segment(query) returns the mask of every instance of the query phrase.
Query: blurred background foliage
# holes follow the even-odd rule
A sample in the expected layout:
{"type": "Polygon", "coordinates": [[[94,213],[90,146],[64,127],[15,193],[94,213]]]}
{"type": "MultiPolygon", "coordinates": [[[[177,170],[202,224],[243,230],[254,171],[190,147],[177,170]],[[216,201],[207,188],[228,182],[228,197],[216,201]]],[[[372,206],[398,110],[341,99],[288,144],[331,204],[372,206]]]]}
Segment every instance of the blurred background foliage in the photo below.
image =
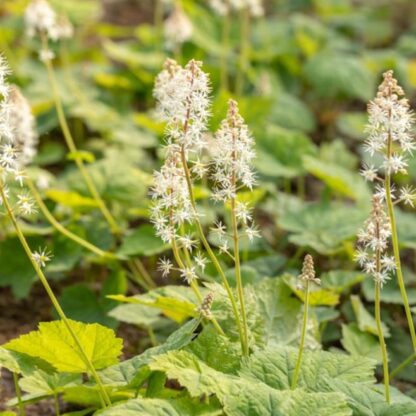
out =
{"type": "MultiPolygon", "coordinates": [[[[315,319],[320,326],[322,343],[379,359],[371,307],[365,302],[372,301],[372,281],[356,270],[352,260],[355,235],[368,214],[371,191],[359,174],[365,136],[366,102],[374,96],[383,71],[392,68],[415,108],[416,73],[416,2],[412,0],[283,0],[266,1],[266,17],[253,19],[251,26],[251,45],[243,92],[236,96],[234,83],[240,44],[240,19],[234,15],[231,26],[231,41],[226,50],[221,37],[223,21],[201,0],[183,0],[184,11],[193,23],[193,35],[176,57],[184,64],[193,57],[204,61],[204,70],[211,75],[214,112],[210,127],[213,132],[225,114],[228,97],[235,97],[256,140],[258,183],[256,191],[241,196],[256,207],[256,218],[264,239],[253,245],[242,244],[245,281],[251,283],[298,269],[303,255],[310,251],[315,257],[324,287],[316,296],[315,319]],[[227,55],[228,88],[220,85],[221,58],[227,55]]],[[[153,24],[153,1],[50,0],[56,10],[67,15],[76,27],[75,37],[60,46],[54,45],[60,91],[74,136],[99,190],[124,230],[122,242],[118,246],[98,212],[66,150],[60,131],[45,71],[38,59],[39,42],[25,37],[23,17],[25,0],[2,0],[0,7],[0,47],[13,69],[12,81],[21,86],[35,113],[41,140],[38,154],[30,172],[43,192],[46,204],[66,226],[103,249],[117,248],[119,255],[128,258],[141,258],[147,270],[160,285],[166,285],[155,270],[156,257],[169,249],[157,239],[148,223],[148,188],[152,180],[152,171],[159,166],[164,127],[154,116],[152,93],[154,79],[169,53],[153,24]]],[[[116,327],[120,321],[148,328],[163,340],[176,323],[141,305],[121,305],[107,298],[107,294],[138,293],[138,289],[128,283],[126,273],[118,261],[104,262],[56,233],[39,213],[23,223],[32,246],[37,248],[46,238],[55,258],[46,268],[46,274],[56,281],[63,307],[71,318],[116,327]]],[[[5,218],[0,218],[0,285],[19,299],[29,296],[35,277],[15,236],[5,228],[5,218]]],[[[395,324],[401,315],[399,291],[393,278],[383,289],[384,320],[390,328],[395,343],[390,346],[392,367],[412,352],[405,331],[395,324]]],[[[416,217],[412,212],[398,212],[399,233],[409,281],[411,303],[416,307],[415,269],[416,217]]],[[[220,211],[208,201],[209,193],[203,186],[197,193],[208,224],[220,211]]],[[[397,178],[400,183],[416,180],[416,165],[413,161],[409,178],[397,178]]],[[[402,379],[410,381],[416,376],[414,365],[402,373],[402,379]]],[[[291,295],[297,293],[290,276],[284,279],[291,295]]]]}

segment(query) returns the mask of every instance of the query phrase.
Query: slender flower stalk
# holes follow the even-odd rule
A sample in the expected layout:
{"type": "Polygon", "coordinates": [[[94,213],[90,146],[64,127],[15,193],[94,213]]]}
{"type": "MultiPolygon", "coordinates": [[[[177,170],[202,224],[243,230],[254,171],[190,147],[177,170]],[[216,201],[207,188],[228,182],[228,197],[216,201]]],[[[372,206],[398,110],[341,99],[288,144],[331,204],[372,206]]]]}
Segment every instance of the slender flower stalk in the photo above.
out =
{"type": "Polygon", "coordinates": [[[372,274],[375,282],[375,317],[382,358],[386,401],[390,404],[390,392],[389,379],[388,356],[382,327],[381,314],[381,289],[383,285],[389,278],[389,273],[395,269],[395,260],[386,254],[391,236],[391,228],[389,219],[385,211],[382,201],[379,196],[375,195],[372,201],[372,211],[370,217],[366,222],[363,230],[359,231],[358,238],[358,242],[361,247],[357,252],[356,257],[357,261],[363,268],[365,272],[372,274]]]}
{"type": "Polygon", "coordinates": [[[91,176],[85,166],[81,155],[76,146],[67,122],[59,92],[52,62],[54,55],[49,46],[49,39],[54,41],[73,36],[73,29],[68,19],[59,18],[46,0],[32,0],[26,9],[25,16],[27,32],[29,36],[39,35],[42,43],[42,48],[40,54],[40,59],[44,63],[47,70],[48,78],[52,92],[59,121],[66,143],[71,153],[89,191],[110,227],[114,234],[119,234],[120,230],[118,225],[101,197],[91,176]]]}
{"type": "Polygon", "coordinates": [[[214,201],[230,202],[233,246],[233,257],[235,265],[235,275],[244,335],[245,356],[249,354],[248,328],[241,272],[239,241],[241,237],[240,230],[251,240],[253,236],[252,216],[246,204],[237,201],[237,191],[245,186],[251,190],[254,184],[254,174],[252,168],[252,162],[255,156],[254,147],[254,142],[243,119],[239,113],[238,106],[234,100],[230,100],[228,106],[228,113],[215,137],[215,145],[213,151],[213,172],[212,176],[215,184],[213,195],[214,201]]]}
{"type": "Polygon", "coordinates": [[[294,372],[291,385],[291,390],[296,389],[301,366],[302,358],[306,336],[307,328],[309,306],[310,288],[310,284],[315,283],[320,285],[320,279],[315,277],[315,272],[313,259],[311,255],[307,254],[304,259],[302,272],[300,276],[302,286],[305,290],[304,307],[303,319],[302,323],[301,332],[301,337],[299,346],[299,350],[297,360],[294,372]]]}
{"type": "Polygon", "coordinates": [[[415,192],[409,187],[402,188],[399,195],[396,194],[391,180],[396,173],[407,174],[407,162],[406,157],[416,149],[416,145],[411,134],[413,122],[413,115],[409,108],[408,100],[404,97],[404,92],[393,75],[393,71],[388,71],[383,74],[384,79],[378,89],[377,97],[368,105],[369,119],[368,130],[369,136],[366,142],[366,149],[371,155],[378,154],[384,158],[381,166],[366,166],[361,173],[368,181],[379,181],[380,185],[376,187],[376,194],[386,201],[391,230],[391,236],[396,274],[408,324],[414,351],[416,352],[416,334],[401,265],[399,243],[394,206],[400,202],[413,206],[416,198],[415,192]],[[379,177],[378,171],[384,172],[384,180],[379,177]]]}
{"type": "MultiPolygon", "coordinates": [[[[81,155],[76,146],[67,122],[59,93],[53,66],[51,60],[49,59],[43,61],[47,70],[49,82],[51,87],[57,113],[61,128],[67,145],[69,150],[74,157],[75,164],[76,164],[90,193],[96,202],[99,208],[110,227],[113,233],[118,234],[120,233],[120,229],[116,221],[113,217],[100,195],[92,178],[85,166],[81,155]]],[[[42,36],[44,47],[46,51],[48,42],[46,37],[42,36]]]]}
{"type": "Polygon", "coordinates": [[[20,386],[19,387],[18,374],[14,372],[13,373],[13,379],[16,397],[17,399],[19,412],[19,416],[26,416],[25,405],[22,400],[22,396],[20,386]]]}
{"type": "Polygon", "coordinates": [[[13,210],[8,201],[8,198],[4,189],[4,184],[0,181],[0,197],[10,219],[15,229],[18,238],[23,248],[46,292],[50,299],[58,315],[63,322],[74,341],[85,364],[97,384],[102,401],[103,407],[111,405],[111,402],[107,393],[91,361],[88,357],[77,335],[73,330],[69,321],[59,303],[48,281],[41,268],[41,266],[34,256],[32,251],[21,229],[13,210]]]}

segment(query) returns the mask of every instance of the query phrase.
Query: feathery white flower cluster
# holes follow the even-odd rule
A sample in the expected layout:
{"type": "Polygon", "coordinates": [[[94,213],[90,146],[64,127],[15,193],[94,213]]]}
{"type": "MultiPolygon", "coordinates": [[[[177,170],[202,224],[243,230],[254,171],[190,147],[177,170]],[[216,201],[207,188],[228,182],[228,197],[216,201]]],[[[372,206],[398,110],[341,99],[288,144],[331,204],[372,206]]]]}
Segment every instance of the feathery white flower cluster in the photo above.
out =
{"type": "MultiPolygon", "coordinates": [[[[201,69],[202,63],[192,60],[184,67],[179,66],[174,60],[167,60],[163,70],[156,79],[154,93],[160,117],[167,122],[166,133],[167,138],[165,162],[159,171],[154,173],[154,184],[150,191],[154,202],[151,212],[151,219],[157,234],[163,241],[176,244],[191,255],[200,242],[193,239],[192,235],[184,234],[184,226],[200,221],[190,191],[195,180],[208,176],[211,167],[215,185],[213,196],[216,201],[226,201],[236,198],[238,190],[244,187],[252,189],[255,180],[251,164],[255,154],[253,149],[254,143],[243,120],[239,114],[236,101],[230,100],[228,115],[217,134],[213,144],[208,145],[206,138],[207,123],[210,115],[209,78],[201,69]],[[202,163],[203,152],[209,148],[213,163],[202,163]]],[[[165,277],[173,270],[177,270],[188,283],[197,278],[196,269],[203,273],[208,261],[199,250],[193,257],[194,266],[182,265],[182,269],[175,269],[170,261],[163,259],[158,267],[165,277]]],[[[239,226],[243,228],[250,241],[259,235],[259,231],[252,225],[252,214],[246,203],[235,203],[235,213],[239,226]]],[[[215,230],[221,242],[220,251],[229,254],[226,227],[219,221],[215,230]]]]}
{"type": "Polygon", "coordinates": [[[160,73],[156,79],[154,91],[154,96],[157,102],[157,111],[162,120],[167,121],[167,143],[169,147],[171,144],[180,145],[188,155],[189,150],[199,152],[207,146],[203,134],[207,129],[207,124],[210,113],[210,100],[209,96],[210,92],[210,85],[208,75],[201,70],[202,63],[194,60],[192,60],[183,68],[173,60],[167,59],[164,65],[164,70],[160,73]]]}
{"type": "MultiPolygon", "coordinates": [[[[16,181],[22,186],[24,175],[23,167],[33,158],[36,151],[37,136],[34,130],[34,120],[27,102],[16,87],[9,84],[7,78],[9,71],[7,64],[4,58],[0,57],[0,89],[1,93],[0,102],[0,176],[5,195],[9,197],[10,193],[6,183],[11,179],[16,181]]],[[[22,215],[31,215],[35,210],[35,205],[31,197],[24,193],[17,195],[16,205],[22,215]]],[[[0,199],[0,203],[4,202],[0,199]]]]}
{"type": "MultiPolygon", "coordinates": [[[[211,176],[214,183],[212,198],[215,202],[220,201],[225,202],[236,198],[238,190],[245,187],[251,190],[255,183],[255,176],[252,164],[255,157],[254,145],[254,141],[248,130],[247,126],[239,113],[237,101],[229,100],[227,118],[223,120],[219,129],[215,135],[215,143],[211,151],[212,159],[212,168],[213,172],[211,176]]],[[[253,220],[251,211],[247,203],[236,201],[235,214],[240,226],[243,227],[245,233],[251,242],[254,238],[261,236],[258,230],[252,223],[253,220]]],[[[226,236],[226,227],[220,222],[214,230],[222,244],[222,251],[227,252],[228,248],[226,236]]]]}
{"type": "Polygon", "coordinates": [[[175,50],[179,46],[191,39],[193,32],[193,25],[191,21],[184,12],[180,6],[176,6],[168,17],[164,23],[164,29],[165,45],[168,50],[175,50]]]}
{"type": "Polygon", "coordinates": [[[253,17],[260,17],[264,15],[264,8],[261,0],[210,0],[210,5],[213,10],[217,13],[222,16],[226,15],[232,11],[239,11],[247,8],[253,17]]]}
{"type": "Polygon", "coordinates": [[[60,39],[67,39],[73,37],[73,27],[70,21],[64,16],[58,16],[50,5],[47,0],[32,0],[27,7],[25,11],[25,15],[26,31],[29,37],[34,37],[36,34],[43,33],[50,39],[56,41],[60,39]]]}
{"type": "Polygon", "coordinates": [[[225,201],[236,197],[237,190],[241,186],[245,186],[251,190],[255,182],[255,178],[252,165],[255,156],[254,145],[254,141],[249,132],[247,126],[239,113],[237,101],[229,100],[227,117],[222,122],[220,128],[215,135],[215,145],[212,151],[213,165],[214,172],[211,178],[215,181],[215,186],[213,194],[213,199],[219,201],[225,201]]]}
{"type": "MultiPolygon", "coordinates": [[[[73,26],[66,16],[58,16],[50,5],[47,0],[32,0],[27,7],[25,11],[25,16],[26,32],[28,36],[33,37],[36,35],[45,35],[49,39],[56,41],[63,39],[68,39],[72,37],[74,32],[73,26]]],[[[55,56],[54,52],[44,45],[39,52],[39,59],[44,62],[51,61],[55,56]]]]}
{"type": "MultiPolygon", "coordinates": [[[[413,114],[410,110],[408,100],[403,98],[404,92],[393,75],[393,71],[389,70],[383,74],[384,79],[378,89],[377,97],[369,103],[368,109],[369,115],[369,122],[367,128],[369,136],[365,144],[365,149],[372,155],[379,154],[383,156],[383,163],[379,166],[365,166],[361,173],[365,179],[372,182],[380,179],[377,172],[381,171],[387,174],[392,175],[398,173],[407,174],[408,163],[406,157],[416,149],[416,144],[411,134],[413,122],[413,114]]],[[[400,199],[411,205],[416,197],[415,193],[409,193],[409,189],[400,191],[400,199]]]]}
{"type": "Polygon", "coordinates": [[[363,269],[367,273],[372,275],[375,281],[382,286],[386,281],[390,279],[389,273],[395,270],[395,258],[388,255],[389,240],[391,236],[391,228],[389,219],[387,215],[382,200],[374,194],[372,202],[372,210],[370,216],[366,222],[363,229],[358,232],[358,249],[355,255],[355,260],[363,269]]]}

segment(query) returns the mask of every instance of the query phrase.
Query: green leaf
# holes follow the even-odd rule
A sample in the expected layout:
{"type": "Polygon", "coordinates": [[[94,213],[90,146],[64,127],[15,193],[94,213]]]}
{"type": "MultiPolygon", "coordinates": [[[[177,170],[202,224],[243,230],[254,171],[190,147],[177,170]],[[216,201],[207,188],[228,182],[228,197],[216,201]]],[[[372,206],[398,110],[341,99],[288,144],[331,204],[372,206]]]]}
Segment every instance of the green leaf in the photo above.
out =
{"type": "MultiPolygon", "coordinates": [[[[79,373],[88,372],[88,368],[85,364],[79,351],[71,335],[63,321],[53,321],[39,323],[39,330],[31,332],[7,343],[4,347],[10,350],[20,352],[33,357],[37,357],[42,359],[49,363],[59,371],[73,373],[79,373]]],[[[93,364],[94,368],[98,369],[109,366],[116,363],[121,352],[122,342],[121,338],[116,338],[113,331],[98,324],[85,324],[75,321],[69,320],[72,329],[77,336],[87,356],[93,364]]]]}
{"type": "Polygon", "coordinates": [[[213,327],[207,325],[197,339],[186,348],[201,360],[213,368],[224,373],[235,374],[240,367],[240,362],[241,346],[239,342],[232,342],[226,337],[219,335],[213,327]],[[221,360],[217,359],[221,356],[221,360]]]}
{"type": "Polygon", "coordinates": [[[316,155],[317,151],[316,147],[309,138],[304,133],[294,130],[289,130],[275,126],[270,126],[267,130],[265,135],[263,134],[257,144],[258,155],[255,164],[259,173],[264,176],[274,178],[279,177],[288,178],[292,178],[306,173],[303,163],[303,157],[307,155],[316,155]]]}
{"type": "Polygon", "coordinates": [[[49,189],[45,192],[47,197],[55,202],[65,206],[74,207],[97,207],[97,204],[95,200],[91,198],[83,196],[76,192],[56,189],[49,189]]]}
{"type": "MultiPolygon", "coordinates": [[[[258,312],[263,322],[263,338],[265,346],[272,345],[297,345],[299,338],[299,331],[300,323],[299,318],[302,306],[301,302],[291,296],[291,290],[280,278],[270,279],[263,280],[258,284],[254,288],[256,294],[259,311],[258,312]]],[[[309,339],[308,343],[312,343],[316,345],[316,341],[309,339]]]]}
{"type": "Polygon", "coordinates": [[[381,354],[380,345],[377,337],[368,332],[364,332],[354,323],[346,325],[342,325],[342,338],[341,342],[343,347],[353,356],[361,356],[373,359],[380,363],[382,359],[381,354]]]}
{"type": "Polygon", "coordinates": [[[187,389],[191,397],[198,397],[203,394],[215,394],[224,405],[225,414],[245,416],[249,414],[258,415],[268,414],[280,416],[297,416],[306,414],[307,409],[319,409],[321,415],[332,415],[347,416],[351,414],[342,395],[307,393],[301,390],[294,392],[289,390],[280,392],[262,383],[221,373],[208,366],[192,354],[182,351],[173,351],[158,357],[149,365],[152,370],[165,372],[170,379],[176,380],[187,389]]]}
{"type": "Polygon", "coordinates": [[[111,367],[105,369],[100,372],[100,377],[103,383],[107,385],[134,385],[140,381],[140,371],[155,357],[171,350],[179,349],[189,344],[194,337],[194,332],[199,324],[199,320],[191,320],[185,324],[171,335],[164,344],[156,347],[147,349],[144,353],[133,358],[111,367]]]}
{"type": "Polygon", "coordinates": [[[360,283],[364,280],[366,276],[365,273],[346,270],[333,270],[328,272],[321,275],[321,283],[323,288],[330,289],[338,293],[341,293],[360,283]]]}
{"type": "Polygon", "coordinates": [[[289,237],[290,242],[302,247],[310,247],[322,254],[333,254],[341,250],[346,242],[354,237],[368,215],[367,211],[346,205],[335,203],[304,203],[293,197],[288,197],[283,194],[279,194],[276,207],[277,221],[279,227],[292,233],[289,237]]]}
{"type": "Polygon", "coordinates": [[[84,150],[82,151],[79,150],[75,152],[69,152],[67,155],[67,159],[72,161],[79,160],[89,163],[91,163],[95,161],[95,155],[92,153],[84,150]]]}
{"type": "Polygon", "coordinates": [[[370,200],[370,192],[368,187],[363,178],[357,173],[352,172],[341,165],[330,162],[306,155],[303,160],[305,168],[308,172],[322,181],[330,188],[337,193],[345,196],[357,201],[366,201],[370,200]]]}
{"type": "Polygon", "coordinates": [[[171,285],[173,286],[166,286],[152,290],[143,295],[137,295],[129,297],[122,295],[107,296],[111,299],[127,303],[138,304],[149,307],[159,309],[164,315],[177,322],[180,323],[188,318],[197,316],[196,306],[198,303],[195,295],[190,287],[171,285]]]}
{"type": "MultiPolygon", "coordinates": [[[[36,278],[36,275],[33,268],[22,247],[20,241],[16,238],[9,238],[6,240],[0,242],[0,286],[2,287],[11,286],[13,294],[18,298],[22,298],[28,295],[31,287],[36,278]]],[[[32,240],[29,238],[29,244],[32,245],[32,240]]],[[[38,239],[36,244],[39,244],[38,239]]]]}
{"type": "MultiPolygon", "coordinates": [[[[305,350],[302,359],[301,369],[299,377],[299,388],[304,388],[310,391],[320,391],[320,383],[327,378],[331,380],[339,380],[351,383],[366,383],[374,381],[373,374],[375,362],[371,360],[361,357],[352,357],[341,354],[333,353],[322,351],[313,351],[305,350]]],[[[279,347],[257,352],[251,355],[249,360],[240,372],[244,377],[253,378],[259,380],[272,387],[280,390],[289,389],[291,381],[292,372],[295,367],[298,353],[298,349],[287,347],[279,347]]]]}
{"type": "Polygon", "coordinates": [[[59,374],[57,373],[49,374],[43,371],[39,370],[30,375],[20,379],[19,384],[22,390],[33,395],[52,395],[60,393],[64,391],[66,387],[82,384],[81,376],[77,374],[67,374],[63,373],[59,374]]]}
{"type": "MultiPolygon", "coordinates": [[[[374,335],[378,335],[377,324],[375,319],[365,308],[361,301],[361,300],[358,296],[353,295],[350,298],[354,313],[357,320],[358,326],[361,331],[368,332],[374,335]]],[[[389,331],[386,325],[382,321],[382,328],[384,337],[389,337],[390,335],[389,331]]]]}
{"type": "MultiPolygon", "coordinates": [[[[317,285],[311,284],[309,288],[309,305],[314,306],[336,306],[339,302],[339,295],[331,290],[321,288],[317,285]]],[[[304,303],[305,301],[305,291],[301,289],[300,291],[297,286],[299,279],[294,276],[290,275],[285,275],[284,278],[285,283],[290,287],[294,294],[304,303]]]]}
{"type": "Polygon", "coordinates": [[[153,326],[162,319],[164,319],[160,317],[160,311],[157,309],[138,304],[123,304],[116,307],[109,312],[109,316],[118,320],[119,321],[140,326],[149,327],[153,326]]]}
{"type": "Polygon", "coordinates": [[[345,136],[353,138],[357,140],[361,140],[365,139],[365,127],[368,121],[368,114],[365,112],[345,112],[340,114],[336,122],[336,125],[339,131],[345,136]]]}
{"type": "Polygon", "coordinates": [[[365,66],[358,56],[335,52],[321,52],[310,59],[304,69],[304,72],[308,80],[319,96],[333,98],[344,96],[354,98],[358,98],[364,101],[368,101],[374,94],[374,78],[370,72],[365,66]]]}
{"type": "Polygon", "coordinates": [[[164,243],[160,238],[156,236],[152,225],[147,224],[141,226],[125,237],[118,252],[119,255],[128,256],[152,256],[163,252],[169,249],[169,245],[164,243]]]}

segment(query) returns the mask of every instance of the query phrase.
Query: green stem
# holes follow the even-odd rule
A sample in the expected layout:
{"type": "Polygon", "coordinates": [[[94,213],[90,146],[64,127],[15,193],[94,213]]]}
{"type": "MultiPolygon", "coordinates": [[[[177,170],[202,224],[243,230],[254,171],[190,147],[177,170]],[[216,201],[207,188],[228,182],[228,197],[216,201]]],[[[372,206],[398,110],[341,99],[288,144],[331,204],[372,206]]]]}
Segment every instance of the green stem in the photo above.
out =
{"type": "Polygon", "coordinates": [[[25,410],[25,406],[22,400],[22,397],[20,387],[18,381],[18,377],[17,373],[13,372],[13,378],[15,390],[16,395],[18,404],[19,412],[19,416],[25,416],[26,414],[25,410]]]}
{"type": "MultiPolygon", "coordinates": [[[[227,91],[229,86],[228,83],[228,55],[230,48],[230,38],[231,18],[231,14],[228,9],[223,19],[222,32],[222,48],[221,56],[220,71],[221,89],[227,91]]],[[[228,7],[228,3],[226,6],[228,7]]]]}
{"type": "Polygon", "coordinates": [[[405,368],[409,365],[413,363],[416,359],[416,353],[412,353],[412,354],[399,364],[395,369],[391,371],[390,375],[389,376],[391,380],[405,368]]]}
{"type": "MultiPolygon", "coordinates": [[[[416,352],[416,336],[412,313],[410,307],[401,266],[399,243],[394,209],[391,192],[391,175],[388,169],[385,178],[386,201],[387,205],[391,228],[392,237],[392,243],[396,266],[396,273],[402,299],[408,324],[414,351],[416,352]]],[[[392,137],[389,133],[387,149],[387,157],[390,158],[392,151],[392,137]]]]}
{"type": "Polygon", "coordinates": [[[149,291],[152,289],[144,279],[137,267],[136,263],[132,260],[128,260],[126,263],[131,273],[131,279],[143,288],[144,290],[149,291]]]}
{"type": "Polygon", "coordinates": [[[137,269],[140,273],[149,286],[149,287],[153,289],[156,288],[156,284],[155,283],[148,272],[147,271],[142,262],[140,259],[136,258],[134,261],[135,265],[136,265],[137,269]]]}
{"type": "MultiPolygon", "coordinates": [[[[210,258],[221,278],[228,297],[230,301],[240,337],[240,340],[243,352],[245,351],[244,334],[239,314],[238,307],[227,278],[217,258],[205,236],[202,225],[199,220],[198,215],[195,215],[195,222],[198,234],[201,241],[210,258]]],[[[196,204],[190,174],[185,155],[185,152],[182,146],[181,153],[181,159],[187,184],[189,196],[194,212],[197,213],[196,204]]]]}
{"type": "MultiPolygon", "coordinates": [[[[74,158],[75,163],[79,170],[90,193],[96,202],[99,208],[114,234],[119,234],[120,230],[118,225],[102,199],[95,185],[93,180],[85,166],[82,157],[79,153],[74,141],[67,122],[65,116],[62,103],[60,98],[57,81],[55,75],[53,66],[50,60],[45,60],[45,64],[52,93],[60,125],[67,145],[74,158]]],[[[48,50],[48,41],[46,36],[42,34],[42,44],[44,49],[48,50]]]]}
{"type": "Polygon", "coordinates": [[[238,226],[236,216],[236,205],[235,198],[231,198],[232,221],[233,237],[235,269],[235,275],[237,286],[237,291],[240,305],[244,335],[243,354],[247,357],[249,354],[248,329],[246,311],[245,305],[244,292],[241,274],[241,267],[239,249],[239,243],[238,226]]]}
{"type": "MultiPolygon", "coordinates": [[[[174,256],[175,259],[179,267],[183,269],[185,268],[185,265],[180,256],[179,250],[178,248],[175,240],[173,240],[172,243],[172,249],[174,256]]],[[[197,281],[192,281],[190,285],[200,303],[203,301],[203,297],[198,284],[197,281]]],[[[214,316],[213,315],[210,321],[220,335],[225,336],[225,334],[223,330],[214,316]]],[[[186,260],[189,266],[190,259],[187,258],[186,260]]]]}
{"type": "Polygon", "coordinates": [[[56,416],[60,416],[60,410],[59,397],[57,393],[55,393],[54,396],[54,400],[55,414],[56,416]]]}
{"type": "Polygon", "coordinates": [[[236,83],[236,95],[241,96],[244,89],[244,81],[247,70],[250,52],[250,21],[251,21],[249,9],[247,7],[241,11],[241,45],[240,52],[238,69],[236,83]]]}
{"type": "Polygon", "coordinates": [[[74,341],[86,366],[91,373],[95,380],[99,389],[103,407],[107,405],[111,405],[111,402],[107,393],[91,361],[84,350],[80,341],[59,303],[47,279],[38,263],[33,258],[32,252],[15,216],[4,191],[3,183],[0,182],[0,193],[1,199],[6,209],[8,215],[13,224],[18,238],[25,252],[51,301],[56,311],[63,322],[74,341]]]}
{"type": "Polygon", "coordinates": [[[385,390],[385,398],[387,403],[390,404],[390,392],[389,379],[388,358],[386,346],[383,331],[382,329],[380,304],[381,290],[380,283],[376,281],[375,286],[375,316],[378,334],[380,346],[382,357],[383,367],[383,371],[385,390]]]}
{"type": "Polygon", "coordinates": [[[31,179],[26,178],[26,183],[37,203],[42,213],[51,225],[59,232],[71,240],[95,254],[101,257],[115,258],[115,255],[112,253],[106,252],[73,233],[65,227],[54,217],[45,204],[35,185],[31,179]]]}
{"type": "Polygon", "coordinates": [[[306,280],[305,298],[304,305],[304,312],[301,332],[301,336],[298,356],[295,368],[291,386],[292,390],[296,388],[298,380],[301,364],[304,347],[305,340],[306,336],[307,324],[308,317],[309,301],[309,280],[306,280]]]}
{"type": "Polygon", "coordinates": [[[158,49],[162,49],[162,44],[163,44],[162,40],[163,26],[163,1],[161,0],[155,0],[154,17],[154,24],[156,32],[156,45],[158,49]]]}

